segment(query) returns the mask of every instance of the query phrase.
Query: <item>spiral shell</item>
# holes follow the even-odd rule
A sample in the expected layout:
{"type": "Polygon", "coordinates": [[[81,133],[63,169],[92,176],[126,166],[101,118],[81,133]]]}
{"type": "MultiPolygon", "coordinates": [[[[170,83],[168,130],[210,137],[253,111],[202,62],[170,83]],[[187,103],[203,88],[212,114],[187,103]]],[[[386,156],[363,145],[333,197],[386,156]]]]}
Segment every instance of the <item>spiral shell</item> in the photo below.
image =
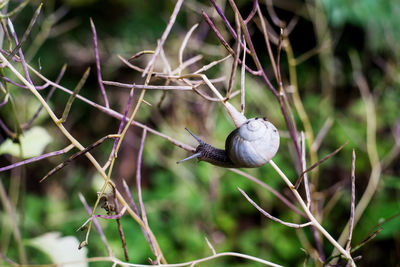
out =
{"type": "Polygon", "coordinates": [[[262,166],[271,160],[276,153],[279,147],[280,140],[278,131],[274,125],[265,119],[257,118],[253,118],[248,120],[230,134],[226,140],[225,149],[232,162],[238,167],[252,168],[262,166]]]}

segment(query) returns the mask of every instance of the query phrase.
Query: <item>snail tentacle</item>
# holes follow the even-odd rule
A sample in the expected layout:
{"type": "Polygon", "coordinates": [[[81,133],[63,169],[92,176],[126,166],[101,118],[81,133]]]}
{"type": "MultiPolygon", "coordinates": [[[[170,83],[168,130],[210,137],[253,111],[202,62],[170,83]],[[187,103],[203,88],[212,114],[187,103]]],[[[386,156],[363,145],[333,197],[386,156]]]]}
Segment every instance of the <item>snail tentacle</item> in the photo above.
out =
{"type": "Polygon", "coordinates": [[[211,164],[223,167],[235,167],[235,165],[230,159],[227,154],[225,150],[220,149],[216,148],[202,140],[202,139],[193,133],[187,128],[185,128],[198,142],[199,143],[194,154],[184,159],[177,162],[177,164],[181,163],[181,162],[196,158],[200,161],[205,161],[211,163],[211,164]]]}
{"type": "Polygon", "coordinates": [[[178,164],[185,161],[195,158],[197,158],[201,156],[201,152],[197,152],[199,153],[196,153],[186,158],[176,162],[178,164]]]}

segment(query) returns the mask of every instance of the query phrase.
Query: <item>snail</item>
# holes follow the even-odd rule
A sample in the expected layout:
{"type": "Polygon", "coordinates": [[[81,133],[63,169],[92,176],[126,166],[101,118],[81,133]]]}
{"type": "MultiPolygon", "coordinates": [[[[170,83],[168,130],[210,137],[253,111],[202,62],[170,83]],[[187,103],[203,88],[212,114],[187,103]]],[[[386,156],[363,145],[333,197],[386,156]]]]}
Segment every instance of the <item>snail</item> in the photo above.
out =
{"type": "Polygon", "coordinates": [[[186,128],[186,129],[199,143],[193,155],[177,162],[178,163],[191,159],[196,158],[200,161],[205,161],[217,166],[232,168],[253,168],[262,166],[271,160],[276,153],[279,147],[280,139],[278,131],[274,125],[265,118],[257,118],[247,119],[240,113],[238,120],[234,121],[237,128],[230,133],[225,142],[225,150],[216,148],[205,142],[186,128]]]}

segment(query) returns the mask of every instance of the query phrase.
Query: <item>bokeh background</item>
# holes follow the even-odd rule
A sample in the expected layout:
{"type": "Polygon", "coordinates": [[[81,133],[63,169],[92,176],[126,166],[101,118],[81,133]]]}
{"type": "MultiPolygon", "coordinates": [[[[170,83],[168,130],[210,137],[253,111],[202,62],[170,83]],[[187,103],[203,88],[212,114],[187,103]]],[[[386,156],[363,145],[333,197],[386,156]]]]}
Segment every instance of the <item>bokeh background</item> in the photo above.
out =
{"type": "MultiPolygon", "coordinates": [[[[367,106],[355,81],[353,58],[359,59],[359,70],[367,83],[376,114],[376,146],[381,168],[378,185],[371,201],[354,230],[353,245],[359,244],[379,228],[384,228],[376,237],[353,254],[362,256],[359,266],[399,266],[400,244],[399,194],[400,182],[399,146],[400,142],[400,46],[400,2],[380,0],[338,0],[292,1],[273,1],[275,13],[280,19],[289,22],[296,16],[298,20],[289,36],[294,56],[306,59],[296,66],[299,93],[315,135],[327,122],[330,126],[318,152],[319,159],[328,154],[347,141],[343,150],[320,166],[317,174],[314,198],[322,210],[324,227],[337,239],[349,219],[351,155],[353,148],[356,153],[356,204],[369,182],[372,167],[367,140],[367,106]]],[[[263,208],[283,220],[301,222],[298,216],[266,190],[236,174],[203,162],[191,161],[176,166],[175,162],[189,154],[158,136],[149,133],[145,141],[142,171],[143,197],[151,229],[156,236],[169,263],[188,261],[212,254],[203,237],[208,238],[218,252],[235,251],[251,255],[287,266],[316,265],[303,250],[305,240],[313,242],[310,230],[295,230],[267,219],[245,200],[236,188],[241,187],[263,208]]],[[[50,79],[55,80],[63,64],[67,62],[68,68],[60,84],[72,90],[88,66],[92,67],[90,75],[80,94],[102,104],[96,77],[92,35],[89,18],[93,19],[97,29],[103,80],[143,84],[141,74],[125,66],[117,56],[128,58],[142,50],[155,48],[175,5],[175,1],[127,1],[66,0],[44,2],[41,14],[22,48],[28,61],[50,79]]],[[[54,231],[83,240],[86,233],[75,231],[89,218],[77,195],[80,191],[92,206],[102,185],[102,181],[89,161],[82,156],[43,183],[38,182],[49,170],[69,156],[65,155],[41,161],[0,174],[0,178],[17,216],[29,264],[49,264],[50,257],[29,243],[30,239],[54,231]]],[[[135,119],[186,144],[195,146],[196,142],[183,128],[187,127],[217,147],[223,147],[226,136],[234,128],[220,104],[206,101],[192,92],[168,92],[164,97],[162,91],[147,91],[145,99],[153,106],[142,105],[135,119]]],[[[195,24],[200,23],[188,46],[186,57],[201,54],[203,58],[194,69],[228,54],[200,15],[203,10],[212,17],[217,27],[234,48],[234,42],[209,2],[189,0],[184,3],[164,49],[171,66],[178,67],[178,49],[188,30],[195,24]]],[[[293,160],[294,151],[278,103],[264,83],[257,77],[246,75],[246,117],[265,116],[276,125],[282,134],[281,147],[274,160],[293,182],[298,175],[293,160]]],[[[119,121],[76,99],[65,126],[81,143],[87,146],[104,136],[118,131],[119,121]]],[[[130,185],[132,192],[136,193],[135,178],[137,156],[142,129],[131,126],[118,156],[112,178],[119,185],[122,178],[130,185]]],[[[128,216],[121,218],[131,263],[148,263],[151,251],[138,225],[128,216]]],[[[18,262],[18,251],[3,200],[1,207],[0,250],[3,256],[18,262]]],[[[40,105],[30,93],[19,88],[11,87],[20,123],[27,122],[40,105]]],[[[53,140],[46,146],[45,152],[57,150],[69,144],[43,110],[34,125],[44,128],[53,140]]],[[[269,165],[247,171],[283,194],[290,195],[283,182],[269,165]]],[[[121,242],[115,220],[99,220],[117,258],[124,258],[121,242]]],[[[253,41],[269,76],[276,85],[262,34],[255,24],[250,26],[253,41]]],[[[20,13],[12,17],[17,34],[22,35],[39,3],[31,0],[20,13]]],[[[123,113],[130,90],[106,86],[111,108],[123,113]]],[[[89,257],[105,256],[107,252],[97,233],[92,231],[87,248],[89,257]]],[[[198,266],[262,266],[257,263],[225,257],[198,266]]],[[[68,95],[57,90],[49,103],[56,114],[62,115],[68,95]]],[[[106,141],[92,152],[101,163],[106,161],[112,146],[112,141],[106,141]]],[[[282,78],[290,99],[290,80],[286,53],[282,50],[281,59],[282,78]]],[[[208,77],[229,76],[231,60],[219,65],[207,72],[208,77]]],[[[0,108],[1,118],[10,129],[15,129],[16,121],[10,114],[10,104],[0,108]]],[[[23,159],[3,153],[0,159],[1,167],[23,159]]],[[[250,12],[253,1],[236,1],[243,16],[250,12]]],[[[223,7],[230,22],[234,23],[233,12],[226,1],[216,1],[223,7]]],[[[270,17],[264,0],[259,2],[263,12],[275,32],[279,32],[270,17]]],[[[134,64],[144,67],[151,56],[141,56],[134,64]]],[[[294,112],[298,130],[305,130],[298,114],[294,112]]],[[[333,247],[324,240],[325,253],[329,256],[333,247]]],[[[236,96],[231,102],[238,107],[241,100],[236,96]]],[[[7,134],[1,130],[2,142],[6,142],[7,134]]],[[[221,83],[218,88],[226,91],[226,83],[221,83]]],[[[94,264],[98,266],[109,266],[110,262],[94,264]]],[[[9,10],[18,4],[11,0],[9,10]]],[[[0,264],[8,264],[4,259],[0,258],[0,264]]],[[[241,85],[237,77],[237,89],[241,85]]]]}

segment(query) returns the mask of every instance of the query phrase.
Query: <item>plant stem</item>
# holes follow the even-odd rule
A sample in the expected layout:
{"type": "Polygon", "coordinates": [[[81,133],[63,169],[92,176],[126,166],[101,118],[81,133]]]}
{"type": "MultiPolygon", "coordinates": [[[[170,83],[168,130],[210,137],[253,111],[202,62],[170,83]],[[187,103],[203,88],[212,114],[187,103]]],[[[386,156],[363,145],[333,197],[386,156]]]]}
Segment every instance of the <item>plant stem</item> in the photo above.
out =
{"type": "Polygon", "coordinates": [[[323,234],[336,249],[340,251],[340,253],[344,255],[345,258],[349,261],[351,266],[356,266],[350,254],[331,236],[321,225],[315,218],[311,212],[308,208],[306,204],[303,200],[300,195],[291,182],[275,163],[271,160],[269,163],[277,172],[288,186],[293,193],[306,214],[314,226],[316,228],[323,234]]]}

